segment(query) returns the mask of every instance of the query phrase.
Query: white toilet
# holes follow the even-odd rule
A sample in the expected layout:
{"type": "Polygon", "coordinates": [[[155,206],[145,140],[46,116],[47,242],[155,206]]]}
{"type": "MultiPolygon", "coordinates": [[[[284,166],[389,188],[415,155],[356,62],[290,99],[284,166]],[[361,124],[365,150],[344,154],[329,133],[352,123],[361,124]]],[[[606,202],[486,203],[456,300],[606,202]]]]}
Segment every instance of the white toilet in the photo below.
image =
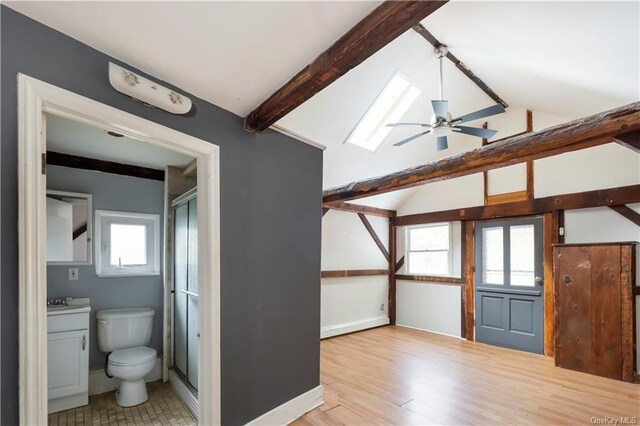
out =
{"type": "Polygon", "coordinates": [[[115,309],[101,310],[97,312],[97,332],[99,349],[103,352],[109,353],[107,372],[111,375],[121,380],[120,388],[116,393],[116,400],[119,406],[126,407],[134,406],[145,402],[148,398],[146,386],[144,378],[154,367],[157,355],[156,350],[145,346],[150,342],[154,314],[154,310],[149,308],[137,308],[135,309],[115,309]]]}

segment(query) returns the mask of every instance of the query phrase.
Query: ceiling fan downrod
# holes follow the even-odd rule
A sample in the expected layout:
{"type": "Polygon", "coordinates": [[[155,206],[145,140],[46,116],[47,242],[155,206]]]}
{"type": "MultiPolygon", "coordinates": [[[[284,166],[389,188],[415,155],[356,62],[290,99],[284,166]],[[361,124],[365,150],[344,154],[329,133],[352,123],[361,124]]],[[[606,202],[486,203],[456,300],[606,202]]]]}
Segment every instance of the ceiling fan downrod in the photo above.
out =
{"type": "Polygon", "coordinates": [[[444,100],[443,81],[443,58],[447,56],[448,50],[448,46],[441,44],[436,47],[434,52],[436,57],[439,61],[439,100],[442,101],[444,100]]]}

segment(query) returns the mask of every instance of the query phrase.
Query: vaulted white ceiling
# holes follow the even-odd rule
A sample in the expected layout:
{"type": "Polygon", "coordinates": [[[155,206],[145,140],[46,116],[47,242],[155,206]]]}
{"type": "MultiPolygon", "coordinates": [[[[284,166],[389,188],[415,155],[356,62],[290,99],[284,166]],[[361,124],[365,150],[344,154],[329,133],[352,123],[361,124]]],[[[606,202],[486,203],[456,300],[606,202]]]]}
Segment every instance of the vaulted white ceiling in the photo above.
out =
{"type": "Polygon", "coordinates": [[[296,2],[278,1],[132,1],[9,1],[3,3],[11,8],[108,54],[238,115],[244,116],[281,86],[378,5],[379,1],[296,2]]]}
{"type": "MultiPolygon", "coordinates": [[[[376,2],[264,2],[133,2],[9,2],[10,7],[204,99],[240,115],[244,116],[380,3],[376,2]]],[[[599,2],[451,1],[422,22],[426,27],[511,106],[507,114],[488,119],[490,126],[500,131],[496,138],[524,130],[524,108],[534,109],[534,125],[541,127],[640,100],[640,2],[599,2]]],[[[432,113],[429,101],[438,97],[437,63],[430,45],[411,29],[280,121],[278,125],[325,145],[324,188],[406,168],[480,146],[480,139],[461,135],[450,137],[450,150],[437,153],[428,135],[398,149],[390,144],[411,134],[411,129],[394,129],[375,154],[342,143],[394,72],[401,69],[423,92],[402,120],[428,120],[432,113]]],[[[454,116],[492,105],[493,101],[460,73],[450,62],[445,61],[445,95],[454,116]]],[[[395,207],[411,190],[366,200],[383,207],[395,207]]]]}

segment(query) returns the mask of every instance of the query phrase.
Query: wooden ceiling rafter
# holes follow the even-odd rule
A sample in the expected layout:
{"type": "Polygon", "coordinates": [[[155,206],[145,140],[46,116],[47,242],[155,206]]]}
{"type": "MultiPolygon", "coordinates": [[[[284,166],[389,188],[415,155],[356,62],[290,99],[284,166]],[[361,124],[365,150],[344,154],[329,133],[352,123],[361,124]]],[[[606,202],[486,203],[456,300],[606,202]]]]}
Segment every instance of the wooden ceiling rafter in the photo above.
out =
{"type": "MultiPolygon", "coordinates": [[[[497,103],[502,105],[506,109],[509,105],[501,98],[485,83],[478,77],[460,60],[449,50],[446,57],[467,77],[486,94],[497,103]]],[[[435,48],[439,46],[444,45],[435,36],[425,28],[422,24],[419,23],[413,26],[414,31],[419,34],[435,48]]]]}
{"type": "Polygon", "coordinates": [[[364,205],[342,202],[337,202],[335,203],[331,203],[323,204],[323,213],[325,210],[332,210],[355,213],[363,213],[371,216],[386,217],[388,218],[395,217],[397,214],[395,210],[383,209],[364,205]]]}
{"type": "Polygon", "coordinates": [[[615,138],[616,142],[623,146],[632,150],[639,154],[640,154],[640,131],[634,131],[636,132],[631,132],[620,135],[615,138]]]}
{"type": "Polygon", "coordinates": [[[631,208],[624,204],[619,205],[610,205],[609,207],[616,212],[632,222],[638,226],[640,226],[640,214],[631,208]]]}
{"type": "Polygon", "coordinates": [[[539,131],[511,137],[481,147],[477,149],[383,176],[362,180],[324,191],[323,202],[328,203],[352,200],[413,187],[426,183],[464,176],[502,167],[582,149],[611,142],[619,135],[640,130],[640,101],[539,131]]]}
{"type": "Polygon", "coordinates": [[[433,1],[385,1],[359,22],[314,60],[245,117],[245,129],[251,132],[262,132],[296,108],[368,58],[409,29],[444,5],[447,1],[433,1]]]}
{"type": "Polygon", "coordinates": [[[621,187],[552,196],[513,202],[464,208],[395,217],[396,226],[403,226],[452,221],[470,221],[541,214],[561,210],[572,210],[585,208],[622,205],[630,203],[640,202],[640,184],[621,187]]]}

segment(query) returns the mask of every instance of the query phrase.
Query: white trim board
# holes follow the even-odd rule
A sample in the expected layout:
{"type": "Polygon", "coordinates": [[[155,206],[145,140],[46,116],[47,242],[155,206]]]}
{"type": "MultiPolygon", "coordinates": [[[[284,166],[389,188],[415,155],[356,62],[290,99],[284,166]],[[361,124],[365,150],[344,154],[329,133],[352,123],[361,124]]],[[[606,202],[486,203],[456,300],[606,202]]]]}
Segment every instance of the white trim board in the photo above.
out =
{"type": "Polygon", "coordinates": [[[219,147],[213,144],[22,74],[18,74],[18,202],[19,311],[19,372],[19,424],[38,425],[47,423],[47,375],[46,256],[46,177],[42,172],[43,156],[46,152],[46,114],[52,114],[118,133],[166,149],[197,158],[197,178],[199,190],[198,217],[199,236],[198,240],[198,282],[201,283],[199,297],[199,329],[203,330],[199,342],[199,424],[212,425],[221,423],[220,391],[220,226],[219,147]]]}
{"type": "Polygon", "coordinates": [[[321,339],[371,328],[387,325],[389,324],[389,318],[385,315],[380,317],[370,318],[363,320],[323,327],[321,329],[321,339]]]}
{"type": "Polygon", "coordinates": [[[417,327],[396,323],[397,328],[398,327],[402,327],[420,331],[430,333],[436,334],[440,335],[454,338],[462,340],[467,340],[462,337],[458,335],[454,335],[435,331],[417,327]]]}
{"type": "Polygon", "coordinates": [[[170,369],[168,373],[169,381],[172,387],[185,404],[194,417],[198,418],[198,399],[196,395],[191,391],[183,381],[175,372],[173,369],[170,369]]]}
{"type": "MultiPolygon", "coordinates": [[[[98,370],[91,370],[89,373],[89,395],[95,395],[115,390],[119,388],[120,384],[120,380],[114,377],[110,378],[105,374],[104,369],[100,369],[98,370]]],[[[162,379],[162,357],[158,357],[152,371],[144,377],[146,383],[162,379]]]]}
{"type": "Polygon", "coordinates": [[[247,423],[248,426],[275,426],[288,425],[308,412],[316,408],[324,403],[323,398],[323,387],[320,385],[290,400],[257,418],[247,423]]]}

